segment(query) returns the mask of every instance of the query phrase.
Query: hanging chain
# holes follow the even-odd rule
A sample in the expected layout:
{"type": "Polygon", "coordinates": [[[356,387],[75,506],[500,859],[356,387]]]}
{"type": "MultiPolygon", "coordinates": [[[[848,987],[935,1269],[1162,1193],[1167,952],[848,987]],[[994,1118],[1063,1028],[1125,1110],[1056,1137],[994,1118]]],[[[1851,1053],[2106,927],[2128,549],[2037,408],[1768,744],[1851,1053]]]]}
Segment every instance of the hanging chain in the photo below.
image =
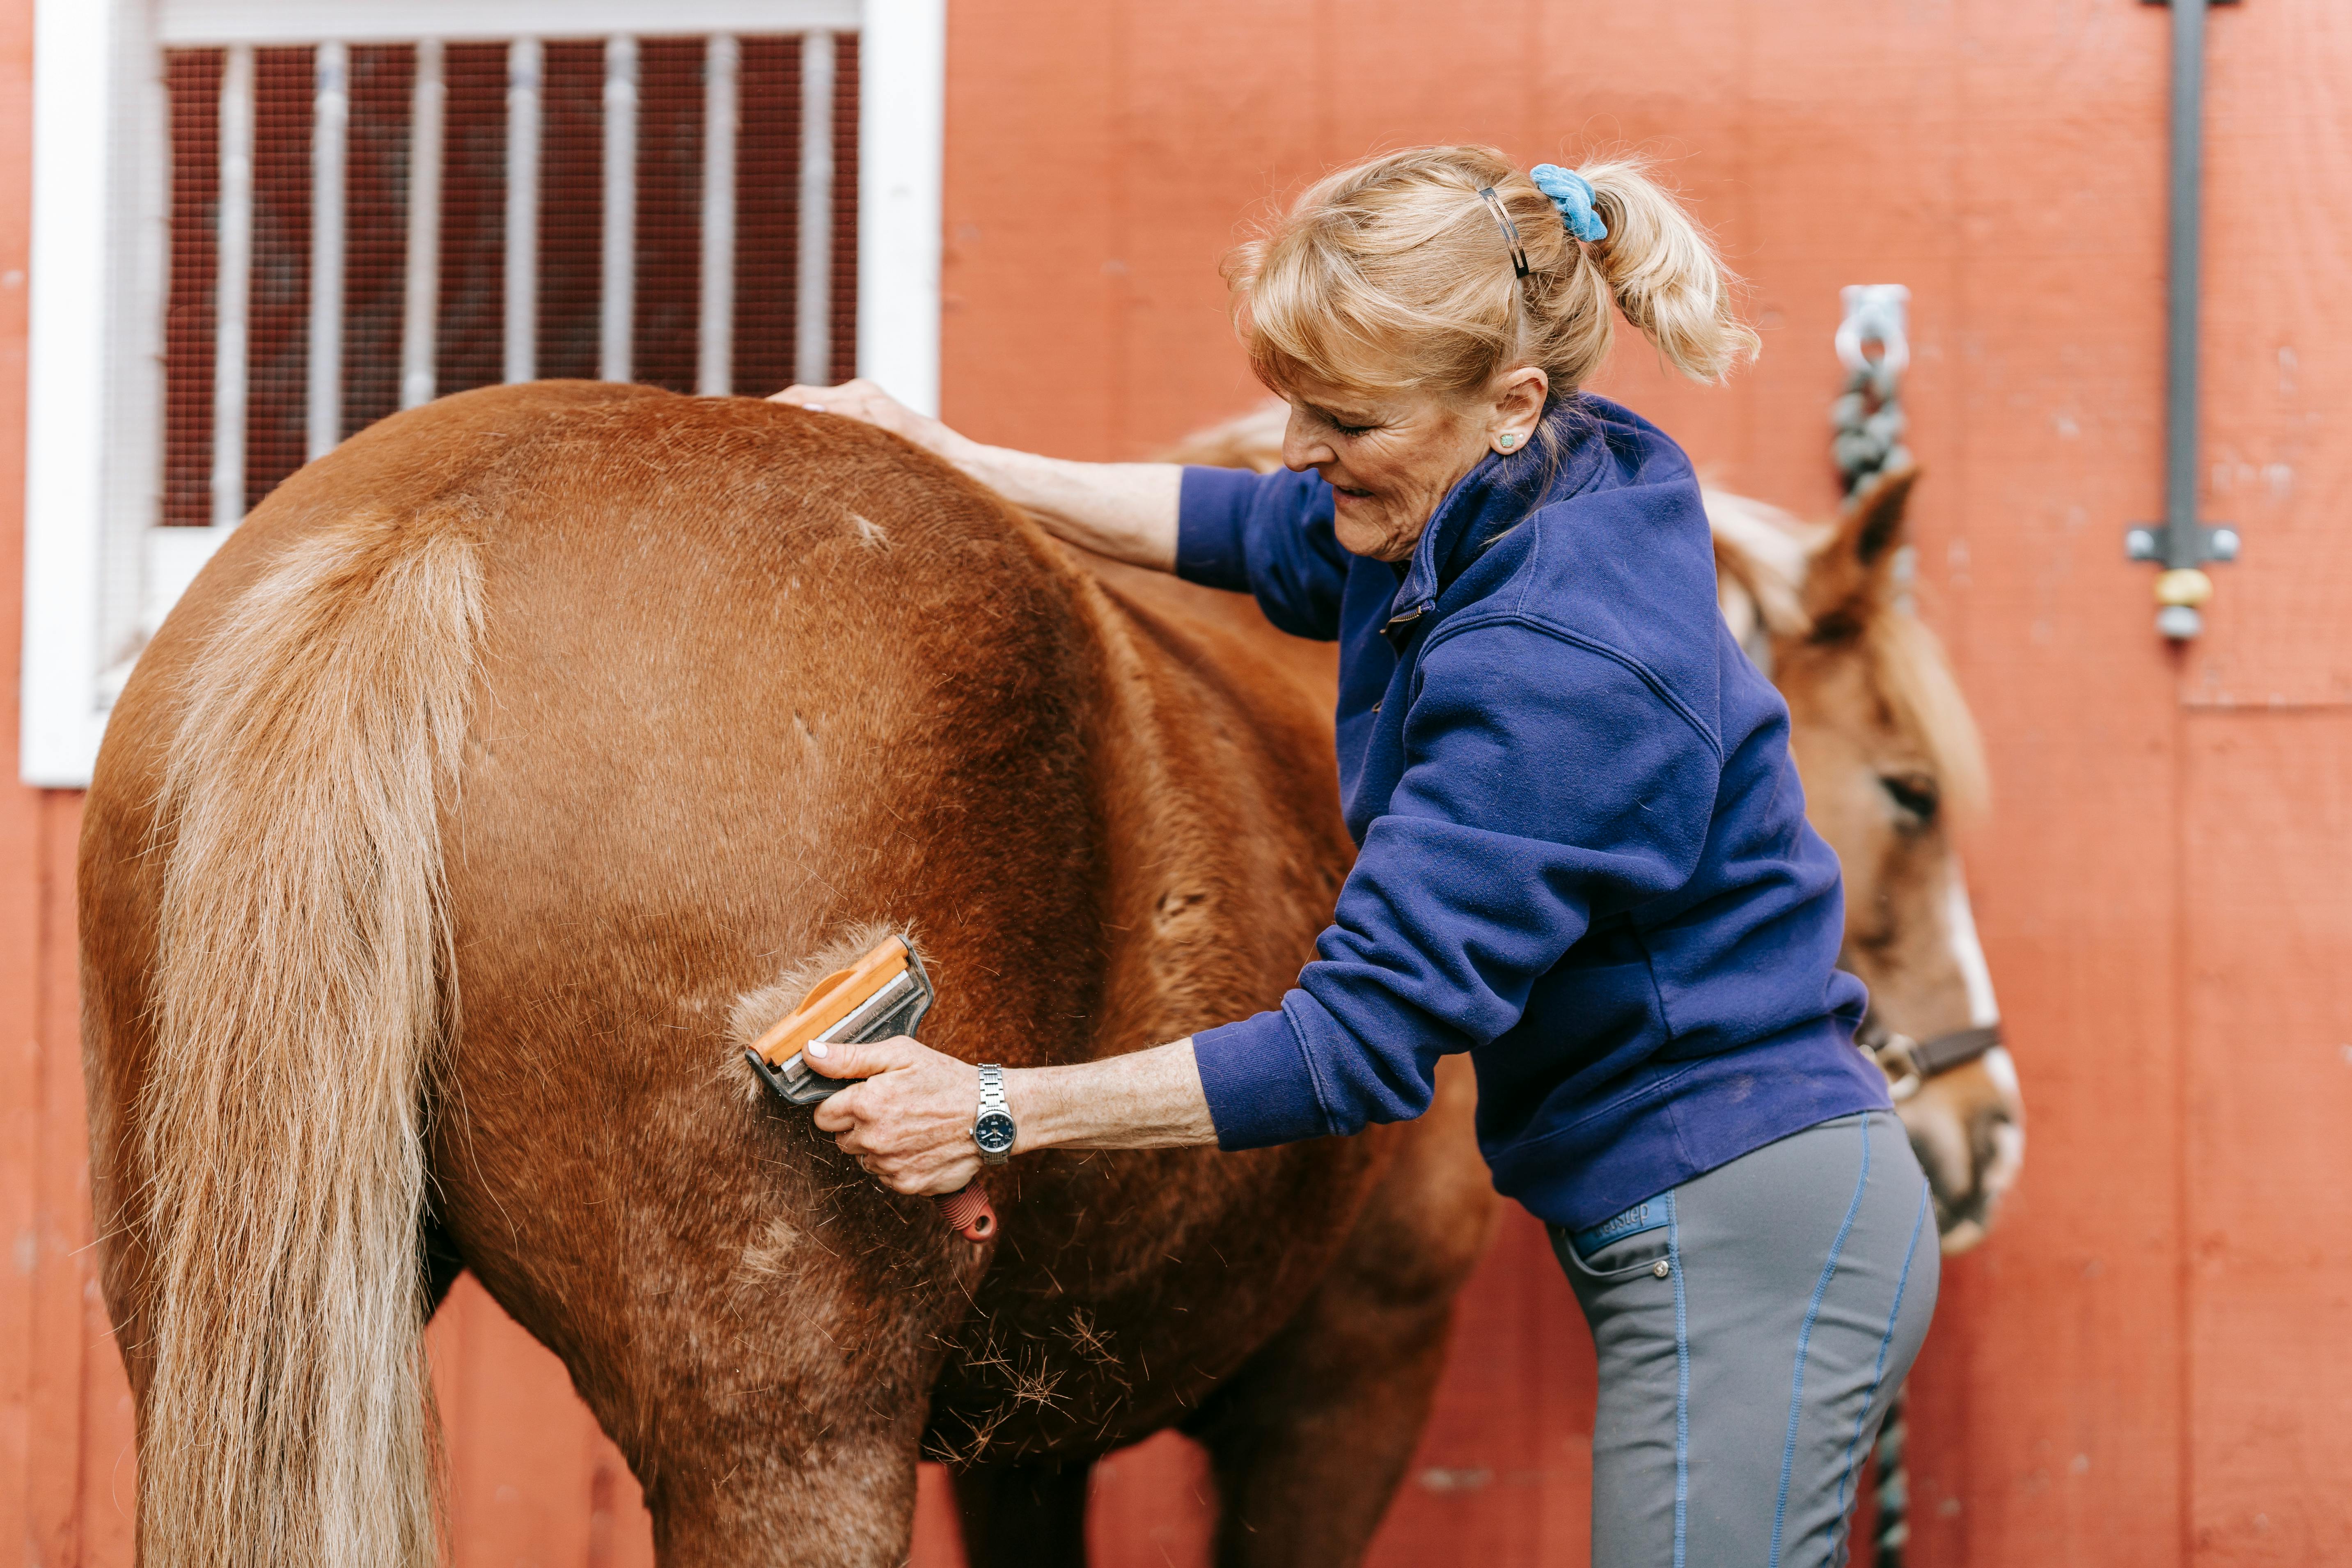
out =
{"type": "Polygon", "coordinates": [[[1843,289],[1843,315],[1835,338],[1836,353],[1849,373],[1844,391],[1832,404],[1832,455],[1849,500],[1867,493],[1883,472],[1908,466],[1911,456],[1903,443],[1907,423],[1900,402],[1900,378],[1909,360],[1906,326],[1908,290],[1902,285],[1855,285],[1843,289]],[[1877,345],[1875,356],[1867,352],[1870,344],[1877,345]]]}

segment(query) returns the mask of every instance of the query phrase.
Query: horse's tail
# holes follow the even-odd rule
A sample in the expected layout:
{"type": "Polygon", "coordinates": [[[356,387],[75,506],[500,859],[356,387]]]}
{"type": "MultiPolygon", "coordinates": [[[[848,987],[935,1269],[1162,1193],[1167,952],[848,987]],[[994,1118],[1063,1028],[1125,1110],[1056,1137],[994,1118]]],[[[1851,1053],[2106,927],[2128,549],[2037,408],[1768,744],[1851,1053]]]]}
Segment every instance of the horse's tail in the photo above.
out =
{"type": "Polygon", "coordinates": [[[455,1005],[438,812],[457,779],[483,596],[474,546],[451,519],[377,517],[344,521],[294,545],[235,600],[188,676],[185,708],[170,748],[153,851],[166,855],[151,1005],[154,1047],[138,1110],[149,1186],[139,1206],[149,1231],[152,1378],[142,1413],[139,1536],[145,1568],[303,1563],[339,1568],[430,1568],[437,1554],[437,1430],[422,1351],[425,1300],[418,1232],[426,1181],[425,1101],[455,1005]]]}

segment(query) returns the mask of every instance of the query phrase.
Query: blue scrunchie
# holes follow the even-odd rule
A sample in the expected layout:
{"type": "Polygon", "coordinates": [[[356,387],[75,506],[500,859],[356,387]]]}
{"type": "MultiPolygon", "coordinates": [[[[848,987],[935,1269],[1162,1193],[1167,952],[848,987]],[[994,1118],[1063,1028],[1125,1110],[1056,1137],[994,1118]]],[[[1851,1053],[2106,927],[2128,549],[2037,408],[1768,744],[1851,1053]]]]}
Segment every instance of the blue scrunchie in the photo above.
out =
{"type": "Polygon", "coordinates": [[[1533,183],[1559,210],[1570,233],[1580,241],[1596,241],[1607,237],[1608,228],[1594,208],[1595,194],[1593,186],[1580,174],[1549,163],[1542,163],[1529,171],[1533,183]]]}

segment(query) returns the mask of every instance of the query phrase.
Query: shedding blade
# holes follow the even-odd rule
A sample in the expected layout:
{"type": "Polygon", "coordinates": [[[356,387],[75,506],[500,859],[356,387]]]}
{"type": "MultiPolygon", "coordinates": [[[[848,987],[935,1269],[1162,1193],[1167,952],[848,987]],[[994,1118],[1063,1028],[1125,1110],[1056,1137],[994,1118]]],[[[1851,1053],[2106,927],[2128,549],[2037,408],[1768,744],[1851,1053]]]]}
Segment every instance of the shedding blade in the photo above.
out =
{"type": "Polygon", "coordinates": [[[909,952],[902,939],[894,935],[869,951],[853,967],[830,974],[812,987],[796,1009],[762,1035],[751,1048],[772,1067],[802,1048],[826,1029],[851,1015],[907,970],[909,952]]]}

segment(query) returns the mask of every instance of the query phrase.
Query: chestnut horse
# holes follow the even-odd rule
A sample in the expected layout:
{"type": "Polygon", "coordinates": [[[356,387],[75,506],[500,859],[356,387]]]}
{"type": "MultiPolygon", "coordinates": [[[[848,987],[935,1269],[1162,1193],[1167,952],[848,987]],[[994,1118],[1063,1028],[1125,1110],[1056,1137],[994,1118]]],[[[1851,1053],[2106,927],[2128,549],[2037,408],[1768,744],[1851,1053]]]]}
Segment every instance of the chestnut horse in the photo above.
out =
{"type": "Polygon", "coordinates": [[[1035,1153],[987,1176],[1003,1226],[983,1246],[871,1182],[800,1113],[761,1100],[739,1057],[793,984],[888,930],[913,931],[940,991],[925,1032],[943,1051],[1022,1066],[1133,1050],[1275,1004],[1310,952],[1352,856],[1338,811],[1328,653],[1270,632],[1244,602],[1144,573],[1090,573],[994,495],[889,434],[761,402],[553,382],[463,394],[379,423],[283,483],[224,546],[145,651],[113,714],[89,797],[79,873],[85,1039],[103,1284],[138,1403],[140,1550],[146,1564],[432,1564],[436,1438],[420,1340],[436,1281],[459,1263],[555,1353],[642,1483],[664,1563],[885,1564],[907,1556],[920,1454],[950,1459],[975,1564],[1081,1562],[1087,1467],[1102,1452],[1177,1425],[1207,1447],[1222,1501],[1217,1553],[1224,1564],[1339,1564],[1360,1559],[1412,1452],[1442,1363],[1454,1294],[1484,1249],[1495,1201],[1468,1131],[1469,1086],[1451,1069],[1422,1121],[1276,1150],[1035,1153]]]}
{"type": "MultiPolygon", "coordinates": [[[[1952,837],[1955,824],[1985,805],[1985,773],[1974,723],[1935,637],[1911,610],[1900,571],[1912,471],[1893,477],[1829,528],[1812,528],[1766,504],[1710,489],[1705,496],[1715,541],[1722,614],[1751,658],[1775,680],[1791,711],[1791,742],[1813,826],[1839,855],[1846,885],[1847,928],[1841,963],[1868,984],[1873,1002],[1863,1037],[1878,1047],[1913,1144],[1930,1182],[1945,1251],[1958,1252],[1982,1239],[2000,1199],[2018,1176],[2023,1154],[2023,1110],[2011,1058],[1998,1042],[1999,1014],[1952,837]]],[[[1161,455],[1166,460],[1269,470],[1278,466],[1286,407],[1277,401],[1192,436],[1161,455]]]]}

